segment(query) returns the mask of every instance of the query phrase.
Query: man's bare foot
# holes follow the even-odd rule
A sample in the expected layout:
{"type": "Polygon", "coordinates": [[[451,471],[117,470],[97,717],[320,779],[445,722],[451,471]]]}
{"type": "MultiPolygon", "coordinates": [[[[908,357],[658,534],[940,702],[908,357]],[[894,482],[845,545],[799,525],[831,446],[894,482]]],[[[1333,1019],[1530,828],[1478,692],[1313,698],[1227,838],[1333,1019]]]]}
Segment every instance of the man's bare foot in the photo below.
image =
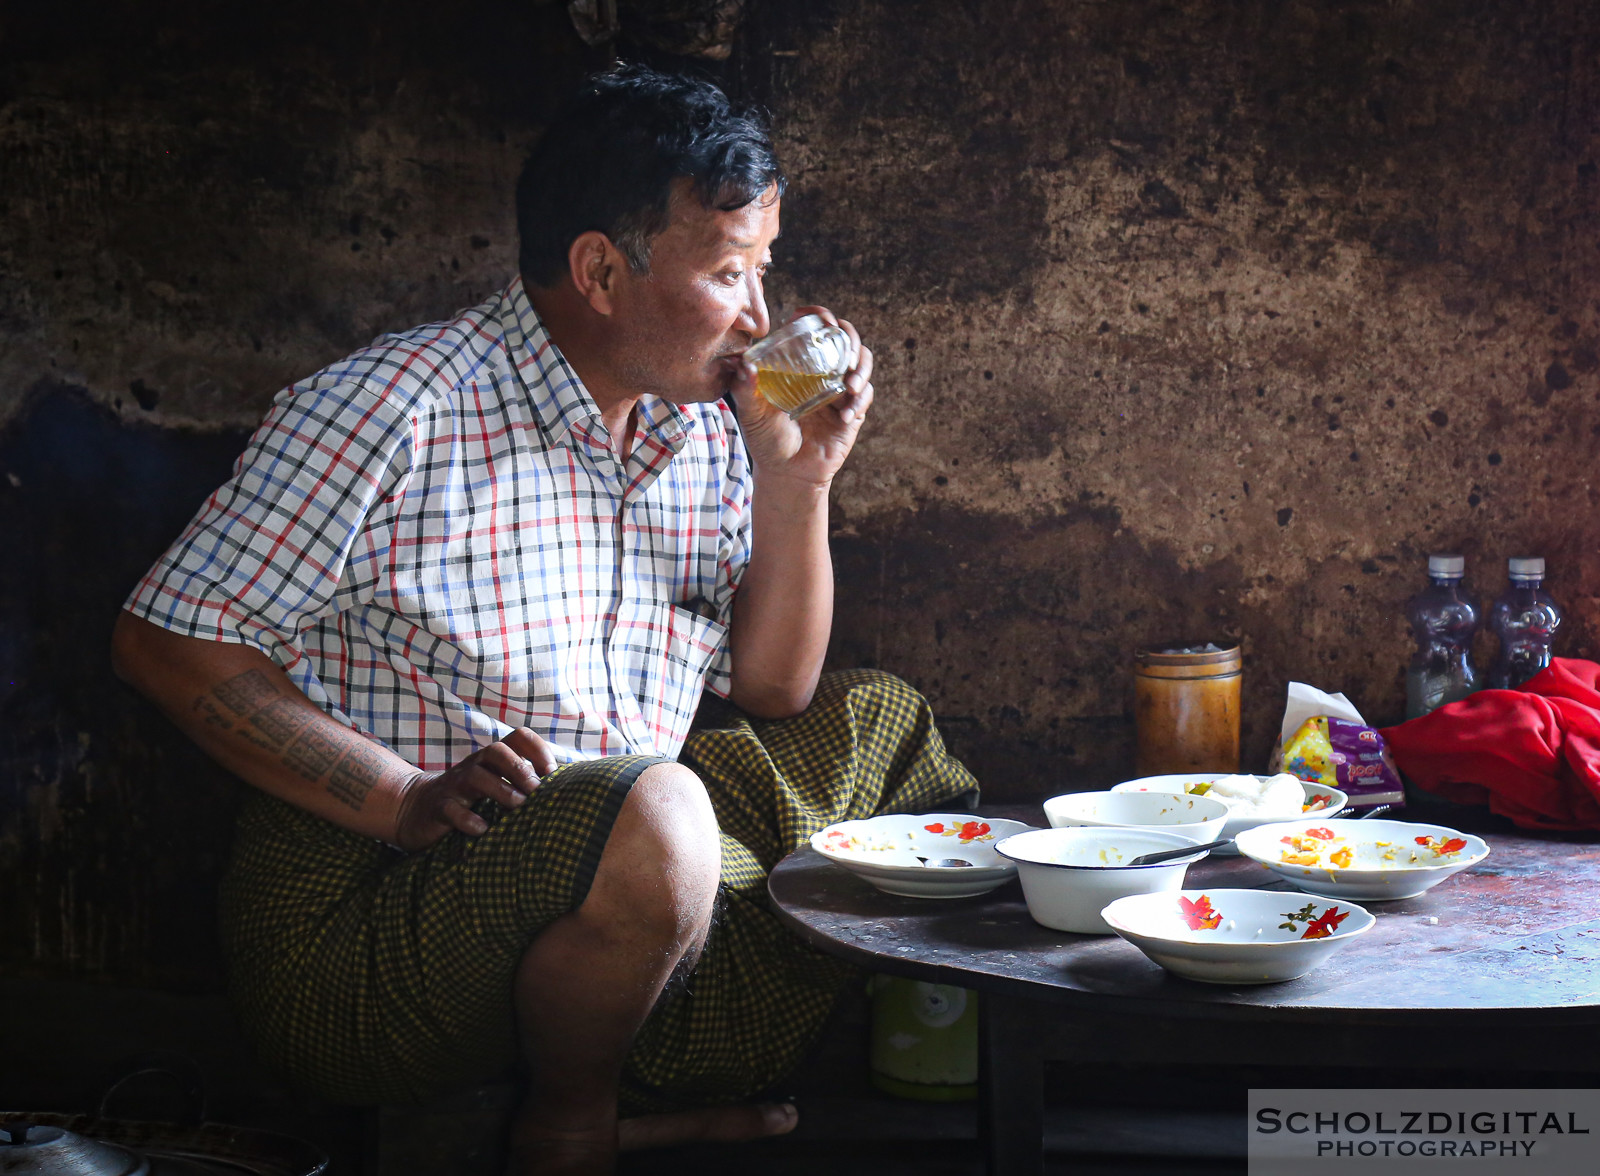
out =
{"type": "Polygon", "coordinates": [[[792,1104],[764,1103],[645,1115],[619,1120],[617,1133],[619,1149],[624,1151],[671,1146],[699,1142],[740,1142],[785,1134],[793,1130],[798,1123],[798,1113],[792,1104]]]}
{"type": "Polygon", "coordinates": [[[610,1176],[615,1171],[616,1152],[615,1131],[560,1133],[546,1134],[527,1130],[513,1131],[506,1171],[507,1176],[610,1176]]]}
{"type": "Polygon", "coordinates": [[[793,1105],[768,1103],[646,1115],[619,1121],[613,1132],[603,1128],[576,1131],[555,1129],[530,1115],[513,1127],[507,1176],[609,1176],[614,1170],[617,1151],[649,1149],[700,1142],[736,1143],[785,1134],[796,1127],[799,1115],[793,1105]]]}

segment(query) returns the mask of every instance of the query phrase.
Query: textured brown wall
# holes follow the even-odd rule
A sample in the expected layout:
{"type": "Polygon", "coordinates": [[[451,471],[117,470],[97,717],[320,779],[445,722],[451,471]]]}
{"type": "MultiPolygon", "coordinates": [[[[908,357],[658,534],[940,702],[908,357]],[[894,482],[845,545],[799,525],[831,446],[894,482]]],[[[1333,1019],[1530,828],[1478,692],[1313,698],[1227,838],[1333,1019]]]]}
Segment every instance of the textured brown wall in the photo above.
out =
{"type": "MultiPolygon", "coordinates": [[[[1345,691],[1376,720],[1398,715],[1406,641],[1400,610],[1429,550],[1463,550],[1471,589],[1493,595],[1509,554],[1545,554],[1569,616],[1564,652],[1591,655],[1600,623],[1591,462],[1600,430],[1600,233],[1596,221],[1600,15],[1577,0],[1153,3],[842,0],[754,5],[721,75],[733,91],[772,107],[792,183],[770,296],[777,309],[822,300],[855,320],[878,353],[879,406],[834,496],[841,599],[834,661],[890,667],[923,688],[993,796],[1037,794],[1114,778],[1130,763],[1131,650],[1179,634],[1243,640],[1247,756],[1264,755],[1290,677],[1345,691]]],[[[205,922],[228,805],[221,783],[107,678],[100,653],[117,599],[213,482],[276,388],[387,330],[445,315],[503,282],[515,257],[509,191],[522,150],[557,96],[597,57],[576,40],[560,4],[464,3],[449,22],[421,3],[286,5],[257,16],[168,1],[6,16],[0,46],[0,539],[25,556],[0,569],[0,887],[21,896],[0,963],[205,983],[215,967],[205,922]]]]}
{"type": "Polygon", "coordinates": [[[1244,642],[1246,756],[1265,757],[1291,676],[1347,693],[1375,719],[1399,715],[1407,640],[1400,612],[1430,550],[1463,550],[1474,590],[1498,593],[1508,554],[1545,554],[1569,613],[1568,652],[1590,652],[1600,618],[1592,457],[1599,426],[1596,132],[1600,93],[1596,10],[1576,3],[1133,3],[893,5],[842,5],[799,54],[765,67],[798,182],[789,204],[785,290],[849,305],[879,346],[881,407],[838,491],[841,548],[851,599],[838,638],[845,660],[876,659],[921,683],[995,785],[1041,789],[1125,766],[1132,648],[1175,636],[1226,634],[1244,642]]]}

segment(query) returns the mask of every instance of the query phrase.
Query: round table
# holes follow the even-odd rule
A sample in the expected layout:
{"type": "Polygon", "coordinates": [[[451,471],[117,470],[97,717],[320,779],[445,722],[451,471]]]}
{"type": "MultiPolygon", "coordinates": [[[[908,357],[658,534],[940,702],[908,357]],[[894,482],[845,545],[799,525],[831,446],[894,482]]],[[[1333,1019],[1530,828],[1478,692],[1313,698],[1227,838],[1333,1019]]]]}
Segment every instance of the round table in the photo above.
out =
{"type": "MultiPolygon", "coordinates": [[[[1573,1048],[1572,1032],[1600,1025],[1600,836],[1488,832],[1490,857],[1417,898],[1370,904],[1378,925],[1317,970],[1295,981],[1253,987],[1202,984],[1171,976],[1122,939],[1057,932],[1032,923],[1015,880],[982,897],[952,900],[906,898],[883,893],[807,848],[790,855],[772,872],[768,890],[778,916],[811,945],[876,971],[980,991],[980,1079],[989,1171],[996,1174],[1038,1173],[1042,1165],[1043,1064],[1054,1059],[1168,1062],[1206,1052],[1244,1064],[1295,1061],[1293,1038],[1300,1030],[1334,1030],[1307,1035],[1307,1056],[1326,1066],[1396,1066],[1417,1041],[1429,1067],[1593,1072],[1593,1044],[1573,1048]]],[[[1211,856],[1189,870],[1187,887],[1293,889],[1248,859],[1211,856]]],[[[1042,823],[1032,806],[985,809],[983,814],[1042,823]]]]}

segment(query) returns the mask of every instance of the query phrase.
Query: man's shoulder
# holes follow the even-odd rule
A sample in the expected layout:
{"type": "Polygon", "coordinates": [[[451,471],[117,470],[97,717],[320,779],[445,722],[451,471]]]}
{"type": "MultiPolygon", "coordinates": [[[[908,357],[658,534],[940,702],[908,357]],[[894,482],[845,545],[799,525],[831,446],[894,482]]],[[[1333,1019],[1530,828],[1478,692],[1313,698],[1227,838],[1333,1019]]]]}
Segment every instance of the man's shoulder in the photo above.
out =
{"type": "Polygon", "coordinates": [[[504,295],[502,291],[448,319],[378,336],[372,343],[284,390],[285,397],[339,388],[381,401],[396,416],[418,416],[451,399],[458,389],[483,380],[505,353],[505,335],[500,316],[504,295]]]}

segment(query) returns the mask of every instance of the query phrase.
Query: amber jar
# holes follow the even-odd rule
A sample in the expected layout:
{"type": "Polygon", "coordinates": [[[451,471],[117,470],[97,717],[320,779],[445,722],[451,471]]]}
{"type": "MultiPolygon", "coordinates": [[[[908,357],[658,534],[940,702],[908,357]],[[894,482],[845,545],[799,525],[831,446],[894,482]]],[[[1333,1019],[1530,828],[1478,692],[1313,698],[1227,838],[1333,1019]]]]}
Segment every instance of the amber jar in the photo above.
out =
{"type": "Polygon", "coordinates": [[[1240,744],[1241,653],[1237,646],[1206,652],[1170,652],[1205,646],[1205,642],[1137,652],[1135,672],[1136,769],[1138,776],[1194,772],[1238,772],[1240,744]]]}

